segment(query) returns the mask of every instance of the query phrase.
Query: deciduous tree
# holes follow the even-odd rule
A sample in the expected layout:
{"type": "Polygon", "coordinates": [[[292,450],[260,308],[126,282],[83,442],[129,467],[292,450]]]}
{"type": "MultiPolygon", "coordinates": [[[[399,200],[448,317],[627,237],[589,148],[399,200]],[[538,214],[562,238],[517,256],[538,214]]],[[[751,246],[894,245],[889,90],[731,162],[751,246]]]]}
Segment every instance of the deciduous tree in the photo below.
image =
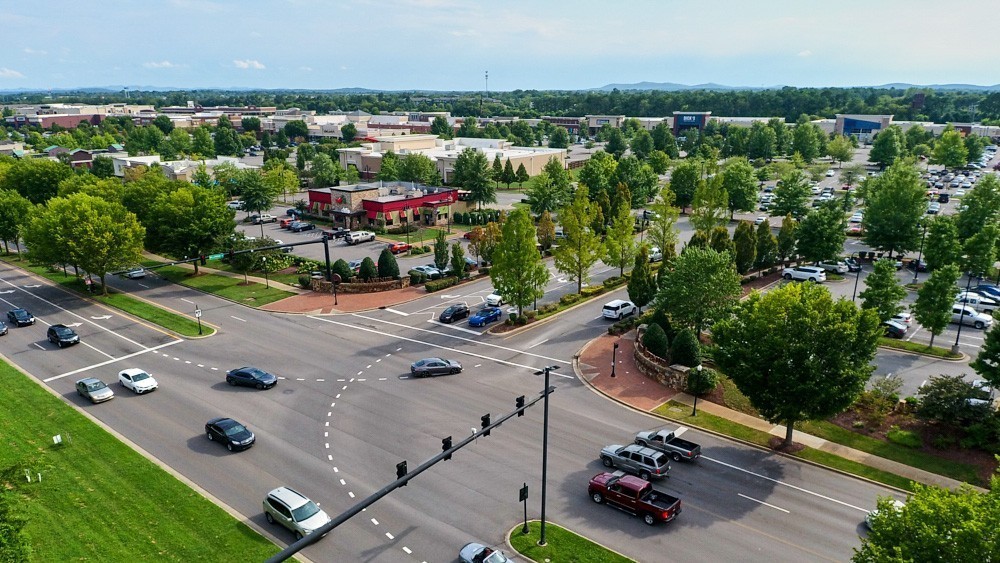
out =
{"type": "Polygon", "coordinates": [[[561,126],[554,126],[549,135],[549,139],[548,144],[549,148],[559,148],[566,149],[569,145],[569,135],[567,130],[561,126]]]}
{"type": "Polygon", "coordinates": [[[694,195],[690,223],[697,231],[708,234],[718,226],[725,226],[728,221],[727,217],[729,205],[728,195],[723,186],[723,179],[719,175],[704,181],[700,181],[694,195]]]}
{"type": "Polygon", "coordinates": [[[434,263],[436,268],[441,271],[445,270],[448,264],[449,258],[449,251],[445,236],[445,232],[438,230],[433,248],[434,252],[434,263]]]}
{"type": "Polygon", "coordinates": [[[456,159],[453,175],[453,183],[462,187],[470,192],[469,200],[475,202],[479,208],[484,204],[496,203],[496,190],[491,181],[489,169],[485,154],[473,148],[465,148],[456,159]]]}
{"type": "Polygon", "coordinates": [[[722,175],[722,186],[728,196],[728,204],[731,221],[736,211],[748,212],[753,210],[756,203],[757,191],[757,184],[753,168],[746,158],[738,158],[728,161],[722,175]]]}
{"type": "Polygon", "coordinates": [[[842,166],[844,162],[848,162],[852,159],[854,152],[854,146],[848,138],[842,135],[837,135],[827,144],[827,152],[831,158],[842,166]]]}
{"type": "Polygon", "coordinates": [[[536,299],[544,294],[544,287],[548,280],[549,274],[548,270],[541,261],[541,257],[536,247],[534,224],[525,209],[515,209],[508,217],[504,224],[501,238],[502,242],[495,253],[495,263],[490,273],[496,290],[518,308],[518,315],[536,299]]]}
{"type": "Polygon", "coordinates": [[[756,233],[756,250],[754,264],[754,269],[761,270],[773,266],[777,258],[777,251],[778,245],[777,238],[772,234],[769,221],[765,221],[758,226],[756,233]]]}
{"type": "Polygon", "coordinates": [[[755,262],[757,249],[757,233],[749,221],[740,221],[737,225],[733,236],[735,265],[738,273],[744,276],[752,268],[755,262]]]}
{"type": "Polygon", "coordinates": [[[72,169],[68,165],[45,159],[26,158],[14,162],[0,178],[0,189],[7,190],[14,190],[33,203],[43,203],[57,195],[59,183],[73,175],[72,169]]]}
{"type": "MultiPolygon", "coordinates": [[[[604,259],[605,263],[611,266],[620,268],[620,276],[624,276],[624,268],[634,261],[636,249],[636,241],[634,237],[634,227],[635,221],[627,204],[618,206],[618,211],[612,219],[605,236],[605,252],[604,259]]],[[[627,192],[627,188],[623,191],[627,192]]]]}
{"type": "Polygon", "coordinates": [[[649,249],[645,245],[640,247],[635,256],[634,265],[629,278],[627,289],[630,300],[641,310],[646,304],[650,303],[655,296],[657,289],[655,278],[650,268],[649,249]]]}
{"type": "Polygon", "coordinates": [[[807,202],[811,194],[806,176],[802,171],[795,169],[782,176],[780,185],[774,189],[774,204],[771,210],[771,215],[791,215],[795,217],[804,217],[808,211],[807,202]]]}
{"type": "Polygon", "coordinates": [[[953,302],[958,291],[956,283],[959,277],[959,269],[957,265],[949,264],[938,268],[934,270],[918,291],[916,300],[912,309],[916,319],[931,335],[929,346],[933,346],[934,338],[943,332],[951,320],[953,302]]]}
{"type": "Polygon", "coordinates": [[[812,284],[788,284],[763,294],[755,293],[736,307],[735,314],[713,325],[713,340],[718,346],[714,359],[766,420],[786,425],[785,447],[792,444],[794,423],[829,417],[850,406],[862,391],[874,368],[872,364],[881,330],[877,316],[873,311],[859,310],[852,302],[842,299],[834,301],[825,287],[812,284]]]}
{"type": "Polygon", "coordinates": [[[934,144],[933,151],[931,157],[931,162],[935,164],[939,164],[949,168],[954,168],[963,166],[967,163],[968,151],[961,137],[960,133],[952,128],[944,131],[934,144]]]}
{"type": "Polygon", "coordinates": [[[13,241],[17,245],[21,237],[22,232],[31,219],[30,215],[32,208],[31,202],[13,190],[0,190],[0,240],[3,240],[5,252],[9,253],[9,242],[13,241]]]}
{"type": "Polygon", "coordinates": [[[962,246],[959,240],[957,228],[953,216],[938,215],[928,223],[922,259],[931,270],[947,264],[957,264],[961,261],[962,246]]]}
{"type": "MultiPolygon", "coordinates": [[[[156,197],[149,211],[148,232],[147,243],[151,249],[166,252],[178,258],[186,257],[191,258],[210,253],[225,237],[234,231],[234,211],[226,207],[224,195],[217,190],[211,190],[192,185],[179,188],[156,197]]],[[[198,274],[198,263],[194,261],[195,273],[198,274]]]]}
{"type": "Polygon", "coordinates": [[[873,248],[889,252],[890,258],[895,252],[900,254],[914,249],[918,246],[921,234],[920,222],[926,211],[926,195],[918,173],[912,165],[903,160],[889,167],[882,175],[866,181],[866,201],[867,205],[863,220],[864,231],[863,240],[873,248]]]}
{"type": "Polygon", "coordinates": [[[797,252],[807,260],[815,262],[834,259],[842,251],[846,237],[845,229],[846,225],[844,215],[838,205],[828,204],[808,215],[799,223],[797,231],[797,252]]]}
{"type": "Polygon", "coordinates": [[[665,186],[661,190],[654,203],[648,207],[655,214],[649,221],[647,232],[648,239],[652,245],[660,249],[663,254],[664,261],[670,262],[676,254],[676,247],[678,240],[677,222],[679,217],[679,209],[673,206],[674,195],[670,188],[665,186]]]}
{"type": "Polygon", "coordinates": [[[902,310],[901,301],[906,295],[906,291],[899,282],[896,276],[895,261],[890,259],[883,259],[875,262],[872,273],[866,279],[866,289],[859,294],[862,299],[862,308],[875,310],[881,322],[887,321],[897,314],[902,310]]]}
{"type": "Polygon", "coordinates": [[[699,334],[702,329],[728,314],[741,294],[740,277],[736,271],[731,255],[713,250],[688,246],[682,254],[675,259],[671,270],[666,273],[654,306],[668,313],[672,319],[681,325],[691,327],[699,334]]]}
{"type": "Polygon", "coordinates": [[[963,198],[962,203],[965,207],[957,216],[956,223],[959,239],[963,242],[973,236],[985,225],[993,223],[1000,219],[1000,181],[995,174],[988,174],[978,181],[976,188],[963,198]]]}
{"type": "Polygon", "coordinates": [[[796,248],[798,237],[798,222],[789,214],[784,217],[777,238],[777,258],[784,264],[787,259],[796,256],[796,248]]]}
{"type": "Polygon", "coordinates": [[[551,215],[548,211],[544,211],[539,218],[536,228],[536,233],[537,239],[543,250],[549,250],[555,242],[555,225],[552,219],[551,215]]]}
{"type": "Polygon", "coordinates": [[[593,230],[592,225],[596,214],[595,205],[589,200],[589,192],[586,186],[580,186],[570,204],[559,212],[559,218],[565,238],[554,250],[554,262],[557,269],[577,282],[577,292],[581,292],[583,282],[588,280],[590,267],[601,257],[601,240],[593,230]]]}
{"type": "Polygon", "coordinates": [[[875,137],[869,156],[869,161],[874,162],[885,168],[892,165],[904,156],[904,150],[905,142],[901,137],[903,136],[898,127],[891,126],[879,132],[875,137]]]}

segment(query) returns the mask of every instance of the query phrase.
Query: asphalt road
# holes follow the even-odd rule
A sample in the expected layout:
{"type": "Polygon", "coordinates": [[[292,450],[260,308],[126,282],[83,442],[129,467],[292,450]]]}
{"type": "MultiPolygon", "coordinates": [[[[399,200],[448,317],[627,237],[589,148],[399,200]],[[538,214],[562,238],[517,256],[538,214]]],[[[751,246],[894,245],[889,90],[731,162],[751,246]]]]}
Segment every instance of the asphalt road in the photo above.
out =
{"type": "MultiPolygon", "coordinates": [[[[197,304],[220,332],[211,338],[183,341],[121,315],[69,296],[61,290],[3,265],[0,278],[14,293],[1,295],[8,305],[28,306],[43,322],[78,320],[84,344],[60,351],[45,345],[42,326],[12,329],[4,341],[13,361],[236,510],[281,545],[291,542],[292,534],[266,524],[259,505],[268,489],[289,484],[311,497],[335,515],[395,478],[395,463],[407,459],[411,468],[439,452],[443,436],[462,437],[479,425],[481,415],[509,413],[517,395],[537,396],[543,385],[533,370],[544,365],[560,365],[552,384],[547,517],[641,561],[672,559],[769,559],[777,561],[845,560],[857,544],[864,514],[887,489],[694,431],[687,437],[704,445],[705,458],[694,464],[678,464],[660,486],[684,499],[684,514],[668,526],[647,527],[638,519],[590,501],[585,493],[587,479],[602,470],[597,454],[603,445],[628,442],[636,430],[658,427],[659,420],[625,409],[591,392],[572,376],[571,359],[584,343],[606,329],[597,300],[513,337],[482,335],[462,324],[446,327],[432,321],[431,315],[449,301],[481,299],[491,289],[486,281],[463,286],[450,297],[434,294],[390,310],[320,317],[272,314],[247,308],[150,277],[113,282],[179,311],[197,304]],[[94,375],[110,383],[124,367],[142,367],[159,379],[160,390],[138,397],[114,384],[116,400],[90,406],[74,394],[74,379],[94,375]],[[203,423],[214,416],[231,416],[249,425],[259,436],[256,447],[234,455],[203,437],[203,423]],[[226,386],[223,372],[249,363],[283,377],[275,389],[263,391],[226,386]],[[456,358],[466,367],[461,375],[411,380],[407,368],[413,360],[433,355],[456,358]]],[[[305,551],[316,561],[454,561],[459,547],[471,539],[497,544],[523,514],[516,494],[523,482],[530,486],[529,516],[536,517],[540,508],[541,405],[439,464],[305,551]]]]}

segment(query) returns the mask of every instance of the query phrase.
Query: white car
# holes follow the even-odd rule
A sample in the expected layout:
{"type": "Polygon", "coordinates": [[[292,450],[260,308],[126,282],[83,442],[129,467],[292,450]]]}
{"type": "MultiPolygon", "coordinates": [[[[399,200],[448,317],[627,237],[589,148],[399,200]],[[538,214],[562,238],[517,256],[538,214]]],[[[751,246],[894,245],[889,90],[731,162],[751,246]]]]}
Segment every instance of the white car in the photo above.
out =
{"type": "Polygon", "coordinates": [[[831,169],[830,169],[826,171],[825,176],[827,177],[831,177],[835,176],[835,171],[831,169]]]}
{"type": "Polygon", "coordinates": [[[499,295],[494,293],[487,296],[486,299],[486,305],[492,307],[498,307],[504,304],[504,299],[499,295]]]}
{"type": "MultiPolygon", "coordinates": [[[[870,530],[875,519],[878,515],[879,511],[878,509],[874,509],[867,514],[865,518],[865,524],[870,530]]],[[[893,500],[891,504],[891,508],[896,511],[902,510],[905,506],[904,502],[897,500],[893,500]]]]}
{"type": "Polygon", "coordinates": [[[240,200],[235,200],[227,202],[227,208],[234,210],[242,210],[244,206],[244,202],[240,200]]]}
{"type": "Polygon", "coordinates": [[[754,225],[759,225],[767,221],[767,217],[763,216],[759,216],[754,220],[754,225]]]}
{"type": "Polygon", "coordinates": [[[655,262],[662,261],[663,257],[662,251],[657,247],[651,247],[649,250],[649,258],[650,262],[655,262]]]}
{"type": "Polygon", "coordinates": [[[959,189],[954,192],[954,197],[962,197],[966,195],[966,191],[963,189],[959,189]]]}
{"type": "Polygon", "coordinates": [[[145,269],[141,267],[137,267],[129,270],[123,276],[129,279],[140,279],[145,278],[146,274],[145,269]]]}
{"type": "Polygon", "coordinates": [[[792,268],[784,268],[782,271],[782,277],[786,280],[809,281],[820,283],[826,281],[826,273],[823,268],[816,266],[799,266],[792,268]]]}
{"type": "Polygon", "coordinates": [[[143,370],[136,368],[129,368],[119,372],[119,382],[126,388],[131,390],[137,394],[142,394],[158,389],[158,383],[153,377],[143,370]]]}
{"type": "Polygon", "coordinates": [[[909,312],[903,311],[893,316],[890,320],[891,320],[904,325],[908,327],[912,325],[913,315],[909,312]]]}

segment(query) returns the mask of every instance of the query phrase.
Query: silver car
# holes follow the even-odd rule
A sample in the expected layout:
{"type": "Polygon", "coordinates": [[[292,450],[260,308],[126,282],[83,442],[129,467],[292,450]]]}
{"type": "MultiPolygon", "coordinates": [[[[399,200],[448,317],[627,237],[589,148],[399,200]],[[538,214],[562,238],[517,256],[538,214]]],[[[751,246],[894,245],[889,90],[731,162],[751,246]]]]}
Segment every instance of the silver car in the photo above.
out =
{"type": "Polygon", "coordinates": [[[263,507],[266,519],[270,523],[278,523],[294,533],[297,540],[312,533],[322,526],[330,522],[331,518],[312,501],[307,497],[289,487],[279,487],[269,492],[263,503],[263,507]]]}
{"type": "Polygon", "coordinates": [[[76,388],[77,392],[80,396],[85,397],[95,403],[105,402],[114,398],[114,393],[105,383],[98,379],[92,377],[83,379],[76,381],[76,388]]]}

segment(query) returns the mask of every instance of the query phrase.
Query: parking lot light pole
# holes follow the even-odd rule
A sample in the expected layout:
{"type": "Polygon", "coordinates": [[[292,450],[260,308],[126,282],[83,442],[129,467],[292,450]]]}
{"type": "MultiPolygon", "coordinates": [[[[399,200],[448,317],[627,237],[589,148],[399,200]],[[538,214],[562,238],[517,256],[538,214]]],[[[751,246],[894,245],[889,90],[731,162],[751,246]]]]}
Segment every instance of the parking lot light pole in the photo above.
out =
{"type": "Polygon", "coordinates": [[[859,255],[859,251],[854,251],[850,257],[855,260],[858,266],[858,269],[856,273],[856,280],[854,285],[854,289],[852,295],[852,303],[855,302],[857,291],[858,283],[860,278],[860,274],[862,270],[862,263],[860,258],[855,259],[855,255],[859,255]]]}
{"type": "Polygon", "coordinates": [[[548,424],[549,412],[549,398],[550,390],[549,377],[550,371],[558,370],[560,366],[548,366],[540,370],[535,372],[535,375],[544,375],[543,427],[542,462],[541,502],[540,521],[540,534],[538,546],[546,546],[546,517],[545,513],[546,503],[547,459],[548,424]]]}
{"type": "Polygon", "coordinates": [[[613,347],[612,370],[610,377],[615,379],[616,375],[616,358],[617,350],[619,346],[619,342],[614,342],[613,347]]]}
{"type": "Polygon", "coordinates": [[[918,258],[916,263],[914,266],[914,276],[912,282],[914,284],[916,284],[918,280],[918,274],[920,265],[921,267],[922,253],[923,248],[927,230],[927,225],[928,224],[924,223],[923,230],[920,247],[918,254],[918,258]]]}
{"type": "MultiPolygon", "coordinates": [[[[959,354],[960,352],[959,340],[965,319],[965,315],[968,305],[962,303],[961,306],[960,320],[955,342],[951,350],[952,354],[959,354]]],[[[968,293],[971,286],[971,280],[972,276],[970,272],[966,272],[967,278],[966,294],[968,293]]]]}

